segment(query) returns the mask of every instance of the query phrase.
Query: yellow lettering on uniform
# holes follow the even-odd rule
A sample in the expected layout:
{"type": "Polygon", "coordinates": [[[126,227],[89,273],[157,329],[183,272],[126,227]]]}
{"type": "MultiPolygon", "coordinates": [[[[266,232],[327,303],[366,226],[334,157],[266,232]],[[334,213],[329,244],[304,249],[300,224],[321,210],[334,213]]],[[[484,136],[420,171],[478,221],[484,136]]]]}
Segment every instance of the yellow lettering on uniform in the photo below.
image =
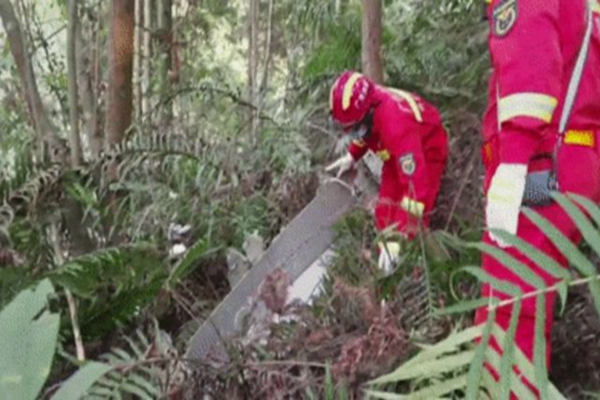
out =
{"type": "Polygon", "coordinates": [[[565,144],[577,145],[589,147],[595,147],[595,136],[593,131],[568,130],[565,134],[564,141],[565,144]]]}

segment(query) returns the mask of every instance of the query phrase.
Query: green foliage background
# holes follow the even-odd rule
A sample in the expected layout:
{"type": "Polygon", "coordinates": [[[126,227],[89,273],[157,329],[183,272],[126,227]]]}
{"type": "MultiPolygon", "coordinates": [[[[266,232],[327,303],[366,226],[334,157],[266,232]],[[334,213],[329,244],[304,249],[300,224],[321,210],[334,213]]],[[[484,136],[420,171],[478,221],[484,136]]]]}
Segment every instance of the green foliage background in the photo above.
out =
{"type": "MultiPolygon", "coordinates": [[[[67,381],[55,398],[76,398],[84,386],[92,398],[126,393],[153,399],[173,389],[161,373],[181,368],[176,350],[185,347],[186,339],[229,290],[225,256],[227,247],[241,248],[245,239],[256,231],[268,241],[312,198],[325,163],[336,155],[334,134],[327,127],[327,95],[335,76],[345,69],[360,69],[361,39],[361,8],[359,0],[335,1],[285,0],[273,2],[271,61],[258,104],[250,104],[247,92],[247,8],[241,0],[203,0],[177,8],[176,21],[182,61],[178,84],[166,85],[161,54],[153,59],[149,93],[151,111],[136,118],[127,140],[112,153],[96,160],[88,156],[82,168],[44,164],[34,150],[34,136],[11,54],[5,45],[0,55],[0,198],[0,319],[37,288],[47,294],[34,300],[43,318],[19,321],[24,327],[50,320],[46,350],[57,353],[47,362],[48,374],[32,376],[49,391],[53,382],[67,381]],[[82,335],[92,361],[84,365],[73,359],[73,332],[66,291],[75,296],[82,335]],[[170,223],[189,224],[192,228],[185,257],[175,260],[168,256],[170,223]],[[67,235],[65,211],[78,208],[82,236],[67,235]],[[256,139],[247,134],[249,110],[257,106],[260,123],[256,139]],[[118,162],[120,182],[106,184],[105,168],[115,158],[118,162]],[[105,200],[116,195],[114,205],[105,200]]],[[[478,120],[485,105],[489,64],[486,42],[487,28],[481,17],[482,0],[385,0],[384,6],[383,49],[385,84],[419,93],[442,109],[453,153],[445,181],[435,233],[406,252],[406,266],[422,261],[426,266],[426,296],[421,305],[429,321],[442,314],[451,316],[452,333],[435,346],[427,347],[404,365],[365,386],[375,398],[407,398],[394,392],[475,398],[483,386],[504,397],[510,382],[497,386],[477,370],[492,355],[471,343],[474,336],[505,335],[492,324],[463,330],[474,304],[476,282],[490,278],[467,265],[478,266],[481,252],[491,252],[479,242],[481,219],[472,211],[480,207],[478,120]]],[[[62,138],[69,134],[65,50],[66,0],[14,2],[27,28],[37,80],[46,107],[62,138]]],[[[338,229],[338,255],[331,274],[355,285],[373,285],[383,297],[393,298],[396,287],[406,280],[406,271],[400,268],[392,277],[382,278],[374,266],[372,241],[377,237],[368,217],[362,213],[350,215],[338,229]]],[[[558,290],[564,305],[570,285],[589,285],[594,305],[600,304],[595,265],[590,260],[590,252],[599,256],[600,235],[568,201],[576,201],[599,224],[598,209],[581,199],[556,198],[581,227],[589,248],[586,253],[568,244],[539,219],[584,281],[574,280],[547,260],[541,260],[548,271],[564,279],[558,290]]],[[[88,42],[85,49],[98,47],[103,80],[108,66],[106,47],[108,13],[104,2],[85,0],[80,5],[85,18],[100,21],[97,42],[88,42]]],[[[548,382],[538,360],[531,366],[514,350],[498,362],[505,373],[514,362],[539,382],[548,382]]],[[[326,393],[327,398],[347,398],[349,391],[336,385],[327,369],[322,386],[306,393],[326,393]]],[[[3,331],[0,323],[1,351],[20,339],[3,331]]],[[[259,29],[266,32],[268,1],[261,1],[259,29]]],[[[15,371],[0,370],[0,382],[15,371]]],[[[410,337],[416,341],[424,338],[421,331],[410,337]]],[[[259,78],[264,72],[264,59],[260,59],[259,78]]],[[[540,256],[523,247],[533,259],[540,256]]],[[[512,263],[517,272],[523,267],[512,263]]]]}

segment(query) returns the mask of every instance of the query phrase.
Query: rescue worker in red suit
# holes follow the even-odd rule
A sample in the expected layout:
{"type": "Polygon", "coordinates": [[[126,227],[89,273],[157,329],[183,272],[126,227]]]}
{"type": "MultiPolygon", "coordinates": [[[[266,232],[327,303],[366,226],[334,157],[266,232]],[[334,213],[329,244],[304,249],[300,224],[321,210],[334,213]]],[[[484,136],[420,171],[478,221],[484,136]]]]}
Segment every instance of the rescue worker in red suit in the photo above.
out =
{"type": "MultiPolygon", "coordinates": [[[[600,202],[600,4],[595,0],[487,0],[487,18],[490,24],[489,47],[493,69],[489,84],[489,99],[483,122],[484,143],[482,153],[485,168],[486,220],[488,230],[483,241],[503,248],[511,255],[525,264],[548,285],[556,284],[559,278],[547,274],[514,248],[489,232],[490,229],[499,229],[516,235],[566,267],[566,260],[546,236],[521,211],[527,176],[534,172],[555,170],[559,192],[578,194],[600,202]],[[575,66],[586,37],[590,40],[581,70],[575,66]],[[552,169],[552,154],[557,147],[556,168],[552,169]],[[570,84],[575,76],[580,79],[578,86],[570,84]],[[591,35],[586,35],[586,29],[591,29],[591,35]]],[[[516,344],[529,360],[533,360],[536,305],[535,296],[523,300],[516,332],[516,344]]],[[[565,212],[554,202],[532,207],[575,243],[580,243],[581,235],[565,212]]],[[[534,292],[533,286],[488,255],[483,255],[482,268],[495,278],[518,287],[525,292],[534,292]]],[[[547,342],[547,366],[550,360],[550,333],[553,322],[553,311],[556,291],[545,294],[545,335],[547,342]]],[[[506,331],[509,326],[512,309],[510,305],[496,309],[495,322],[506,331]]],[[[482,288],[482,296],[504,299],[510,297],[485,283],[482,288]]],[[[476,311],[476,323],[484,323],[488,316],[487,307],[476,311]]],[[[538,391],[530,381],[525,385],[537,395],[538,391]]],[[[499,351],[498,342],[492,338],[491,345],[499,351]]],[[[487,366],[497,380],[497,371],[487,366]]]]}
{"type": "MultiPolygon", "coordinates": [[[[330,113],[333,121],[344,128],[352,137],[347,154],[329,166],[329,171],[339,168],[338,176],[355,165],[369,149],[382,159],[383,165],[378,199],[374,210],[377,229],[382,230],[393,225],[405,238],[412,239],[417,234],[420,222],[425,229],[429,224],[430,213],[435,203],[446,164],[448,153],[447,135],[442,125],[442,119],[436,108],[415,94],[378,85],[358,72],[346,71],[335,81],[330,94],[330,113]]],[[[378,244],[380,252],[379,265],[386,273],[390,272],[400,250],[399,242],[383,242],[378,244]]]]}

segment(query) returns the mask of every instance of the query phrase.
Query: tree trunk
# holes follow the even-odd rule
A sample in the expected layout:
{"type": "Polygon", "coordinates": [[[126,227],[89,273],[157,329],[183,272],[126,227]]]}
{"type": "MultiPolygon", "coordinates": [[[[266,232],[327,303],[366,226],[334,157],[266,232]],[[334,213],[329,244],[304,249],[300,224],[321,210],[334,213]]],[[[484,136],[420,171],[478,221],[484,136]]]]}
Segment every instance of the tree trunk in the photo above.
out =
{"type": "Polygon", "coordinates": [[[146,115],[150,109],[149,104],[150,91],[151,59],[151,41],[152,19],[152,4],[151,0],[144,0],[143,5],[143,29],[142,60],[142,88],[141,92],[142,100],[142,116],[146,115]]]}
{"type": "Polygon", "coordinates": [[[109,40],[109,76],[108,99],[105,130],[105,147],[120,143],[124,139],[126,130],[130,127],[132,120],[132,84],[134,37],[134,2],[130,0],[112,0],[110,13],[109,40]]]}
{"type": "Polygon", "coordinates": [[[267,86],[268,80],[269,69],[271,60],[272,32],[273,15],[274,7],[274,0],[269,0],[268,17],[265,46],[264,53],[264,69],[262,79],[260,86],[260,91],[261,93],[265,91],[267,86]]]}
{"type": "Polygon", "coordinates": [[[341,0],[334,0],[334,3],[335,15],[338,16],[341,14],[341,0]]]}
{"type": "MultiPolygon", "coordinates": [[[[173,61],[172,52],[177,51],[175,33],[173,27],[172,0],[158,0],[158,24],[162,33],[162,48],[161,50],[164,55],[164,59],[162,67],[162,86],[161,94],[166,95],[170,93],[171,89],[171,84],[177,81],[179,72],[173,69],[173,61]]],[[[162,114],[166,125],[171,123],[173,116],[173,111],[172,102],[164,105],[162,114]]]]}
{"type": "Polygon", "coordinates": [[[142,97],[141,78],[142,80],[141,63],[142,56],[141,52],[142,48],[143,9],[143,0],[135,0],[135,17],[134,40],[134,55],[133,78],[134,83],[133,94],[135,105],[134,107],[136,120],[139,120],[142,114],[142,108],[141,103],[142,97]]]}
{"type": "Polygon", "coordinates": [[[69,103],[71,131],[70,137],[71,153],[71,162],[72,166],[77,166],[81,165],[83,158],[80,138],[78,104],[77,65],[76,55],[77,43],[76,43],[78,24],[78,16],[76,0],[69,0],[68,5],[68,21],[67,44],[67,58],[69,82],[69,103]]]}
{"type": "Polygon", "coordinates": [[[105,6],[103,2],[98,2],[97,7],[96,18],[93,24],[92,31],[93,39],[90,84],[93,89],[92,94],[93,108],[92,119],[89,126],[94,129],[90,131],[90,144],[95,155],[99,156],[102,149],[105,138],[104,132],[105,128],[106,102],[106,90],[103,86],[103,80],[101,66],[101,38],[102,18],[105,14],[104,8],[105,6]]]}
{"type": "Polygon", "coordinates": [[[76,33],[78,90],[82,114],[82,125],[86,134],[92,159],[96,159],[102,149],[102,136],[98,120],[96,93],[94,82],[96,59],[96,43],[95,39],[96,35],[95,31],[96,27],[95,22],[88,21],[89,31],[89,43],[87,46],[83,38],[83,23],[79,23],[76,33]]]}
{"type": "MultiPolygon", "coordinates": [[[[248,57],[248,81],[249,99],[252,104],[256,105],[257,103],[258,84],[257,80],[258,58],[258,40],[259,6],[259,0],[250,0],[248,37],[249,38],[248,57]]],[[[256,111],[254,108],[250,108],[250,131],[252,143],[256,144],[257,140],[258,122],[258,116],[256,111]]]]}
{"type": "Polygon", "coordinates": [[[51,160],[56,161],[63,161],[66,153],[65,145],[58,137],[56,128],[52,124],[43,105],[38,89],[33,70],[27,44],[20,25],[10,0],[0,0],[0,18],[3,24],[7,34],[10,47],[20,78],[23,88],[23,92],[38,141],[42,144],[42,155],[43,159],[48,153],[44,150],[49,150],[51,160]]]}
{"type": "Polygon", "coordinates": [[[364,74],[368,76],[377,83],[383,83],[383,70],[381,54],[382,18],[382,0],[362,0],[363,9],[362,26],[362,70],[364,74]]]}

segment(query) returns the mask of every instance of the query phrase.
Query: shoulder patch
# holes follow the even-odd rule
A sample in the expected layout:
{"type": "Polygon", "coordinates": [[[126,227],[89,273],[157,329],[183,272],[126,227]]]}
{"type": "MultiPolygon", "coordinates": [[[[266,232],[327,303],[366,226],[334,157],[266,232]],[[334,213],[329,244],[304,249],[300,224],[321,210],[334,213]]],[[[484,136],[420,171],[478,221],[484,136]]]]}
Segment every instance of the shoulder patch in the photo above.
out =
{"type": "Polygon", "coordinates": [[[413,153],[408,153],[404,155],[399,157],[399,165],[403,173],[409,176],[413,175],[416,169],[416,165],[413,153]]]}
{"type": "Polygon", "coordinates": [[[518,18],[518,7],[517,0],[500,0],[494,7],[492,11],[492,29],[495,36],[500,37],[506,36],[511,30],[518,18]]]}

